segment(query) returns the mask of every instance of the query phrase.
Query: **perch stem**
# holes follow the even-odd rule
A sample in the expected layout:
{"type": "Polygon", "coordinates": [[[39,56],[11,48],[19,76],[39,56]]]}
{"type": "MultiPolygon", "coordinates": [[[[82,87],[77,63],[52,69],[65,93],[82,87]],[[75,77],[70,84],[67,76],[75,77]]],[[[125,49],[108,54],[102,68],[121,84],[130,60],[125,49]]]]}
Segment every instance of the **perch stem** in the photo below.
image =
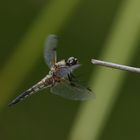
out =
{"type": "Polygon", "coordinates": [[[123,70],[136,73],[140,73],[140,68],[133,67],[119,64],[108,62],[94,59],[91,60],[91,61],[93,64],[103,66],[112,68],[117,69],[123,70]]]}

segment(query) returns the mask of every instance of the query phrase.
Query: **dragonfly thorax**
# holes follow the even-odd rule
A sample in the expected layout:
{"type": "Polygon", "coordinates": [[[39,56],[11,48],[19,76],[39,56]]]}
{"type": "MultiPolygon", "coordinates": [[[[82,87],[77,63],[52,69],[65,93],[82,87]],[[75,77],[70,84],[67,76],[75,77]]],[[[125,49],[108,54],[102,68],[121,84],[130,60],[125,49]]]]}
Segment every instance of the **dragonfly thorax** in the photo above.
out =
{"type": "Polygon", "coordinates": [[[62,60],[54,64],[51,68],[49,74],[50,75],[63,78],[67,77],[71,72],[80,66],[80,64],[78,62],[77,58],[71,57],[66,60],[68,61],[62,60]]]}

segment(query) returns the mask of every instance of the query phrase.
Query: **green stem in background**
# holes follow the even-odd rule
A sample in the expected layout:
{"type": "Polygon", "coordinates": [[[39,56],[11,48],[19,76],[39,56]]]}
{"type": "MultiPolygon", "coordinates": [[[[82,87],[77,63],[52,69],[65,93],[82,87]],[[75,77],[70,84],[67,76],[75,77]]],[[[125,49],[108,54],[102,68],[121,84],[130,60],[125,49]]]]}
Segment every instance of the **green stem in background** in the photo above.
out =
{"type": "Polygon", "coordinates": [[[64,25],[70,17],[77,7],[80,1],[81,0],[72,0],[68,1],[64,0],[55,0],[51,1],[50,5],[45,6],[40,15],[36,20],[25,37],[26,38],[23,38],[21,43],[19,43],[19,44],[16,51],[11,56],[4,67],[1,71],[0,74],[0,109],[7,102],[10,97],[15,91],[17,88],[22,82],[22,81],[27,75],[28,74],[39,57],[41,55],[43,56],[44,41],[46,36],[51,33],[55,33],[59,31],[64,25]]]}
{"type": "MultiPolygon", "coordinates": [[[[125,74],[121,71],[113,70],[101,68],[97,68],[95,73],[91,76],[92,78],[90,85],[91,85],[93,90],[96,94],[96,100],[93,100],[83,103],[80,109],[70,134],[69,140],[97,140],[101,134],[102,130],[105,125],[110,113],[119,94],[119,90],[121,87],[123,81],[124,75],[125,74]]],[[[104,60],[116,61],[120,63],[129,64],[133,57],[134,53],[136,49],[136,45],[138,40],[139,34],[139,19],[140,7],[139,9],[140,1],[138,0],[135,0],[131,1],[125,1],[121,7],[120,6],[119,12],[114,22],[114,24],[110,34],[108,38],[104,48],[103,53],[100,57],[103,61],[104,60]]]]}

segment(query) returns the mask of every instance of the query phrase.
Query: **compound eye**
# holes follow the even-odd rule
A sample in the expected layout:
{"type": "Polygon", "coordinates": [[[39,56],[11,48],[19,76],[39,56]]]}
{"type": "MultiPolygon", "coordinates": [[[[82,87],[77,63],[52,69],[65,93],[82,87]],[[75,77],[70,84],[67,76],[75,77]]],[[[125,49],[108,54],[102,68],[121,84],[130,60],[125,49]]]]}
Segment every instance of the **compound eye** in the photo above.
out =
{"type": "Polygon", "coordinates": [[[67,65],[71,66],[77,64],[78,61],[77,58],[71,57],[67,60],[67,65]]]}

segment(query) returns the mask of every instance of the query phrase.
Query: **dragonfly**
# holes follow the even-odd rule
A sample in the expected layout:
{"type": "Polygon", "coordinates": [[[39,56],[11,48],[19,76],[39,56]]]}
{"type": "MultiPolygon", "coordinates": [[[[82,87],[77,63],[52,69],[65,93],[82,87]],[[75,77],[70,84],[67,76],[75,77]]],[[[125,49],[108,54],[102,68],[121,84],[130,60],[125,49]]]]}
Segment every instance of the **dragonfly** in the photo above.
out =
{"type": "Polygon", "coordinates": [[[48,74],[40,81],[27,90],[22,93],[13,100],[12,101],[9,105],[10,106],[12,106],[26,98],[31,95],[38,92],[39,91],[46,88],[50,88],[50,92],[53,94],[58,95],[65,98],[73,100],[86,100],[92,98],[90,97],[95,97],[94,93],[88,88],[79,83],[73,75],[73,71],[81,66],[77,58],[73,57],[70,57],[66,60],[62,60],[57,62],[57,56],[56,49],[58,45],[58,36],[53,34],[52,34],[50,35],[49,35],[45,42],[44,55],[45,61],[48,66],[50,70],[48,74]]]}

